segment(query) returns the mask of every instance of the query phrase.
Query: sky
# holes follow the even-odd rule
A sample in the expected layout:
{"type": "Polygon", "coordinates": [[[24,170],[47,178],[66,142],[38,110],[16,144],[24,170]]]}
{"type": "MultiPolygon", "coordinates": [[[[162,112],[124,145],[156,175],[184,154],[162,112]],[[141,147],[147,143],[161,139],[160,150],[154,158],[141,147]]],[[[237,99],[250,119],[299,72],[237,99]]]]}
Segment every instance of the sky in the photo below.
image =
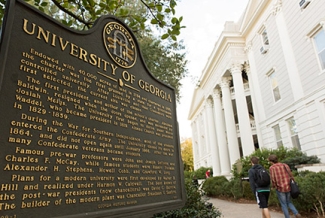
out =
{"type": "Polygon", "coordinates": [[[179,127],[180,139],[192,138],[191,122],[188,119],[189,110],[195,86],[195,81],[197,81],[203,70],[218,38],[218,37],[224,28],[225,21],[233,21],[237,22],[247,6],[249,0],[182,0],[177,4],[176,11],[176,17],[183,16],[182,26],[187,26],[181,30],[181,34],[177,39],[183,39],[186,50],[186,58],[188,61],[188,77],[182,80],[181,97],[180,102],[177,106],[177,116],[179,127]]]}

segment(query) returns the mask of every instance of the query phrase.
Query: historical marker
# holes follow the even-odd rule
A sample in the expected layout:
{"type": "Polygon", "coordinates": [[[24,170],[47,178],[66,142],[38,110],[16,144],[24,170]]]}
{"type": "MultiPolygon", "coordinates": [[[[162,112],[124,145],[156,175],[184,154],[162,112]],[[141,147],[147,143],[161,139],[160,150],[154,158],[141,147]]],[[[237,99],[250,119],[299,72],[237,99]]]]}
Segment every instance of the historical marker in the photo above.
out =
{"type": "Polygon", "coordinates": [[[144,64],[137,41],[129,28],[116,18],[108,16],[100,18],[94,27],[88,31],[84,32],[70,30],[51,18],[41,13],[22,1],[13,0],[7,4],[0,46],[0,161],[0,216],[8,218],[47,217],[150,217],[154,213],[182,207],[185,201],[182,164],[180,158],[179,140],[174,89],[159,81],[152,76],[144,64]]]}

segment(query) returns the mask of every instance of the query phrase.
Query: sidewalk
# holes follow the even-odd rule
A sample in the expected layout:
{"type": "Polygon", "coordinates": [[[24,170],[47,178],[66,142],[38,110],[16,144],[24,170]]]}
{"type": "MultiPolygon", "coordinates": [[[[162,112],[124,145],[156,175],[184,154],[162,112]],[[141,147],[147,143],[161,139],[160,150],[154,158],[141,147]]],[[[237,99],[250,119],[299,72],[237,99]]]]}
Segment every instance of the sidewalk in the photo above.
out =
{"type": "MultiPolygon", "coordinates": [[[[224,218],[260,218],[262,217],[262,213],[260,208],[259,208],[257,204],[248,204],[231,202],[214,198],[209,198],[208,202],[211,202],[220,212],[221,210],[222,216],[224,218]]],[[[283,213],[276,212],[272,211],[270,211],[271,215],[271,218],[284,218],[284,217],[283,213]]]]}

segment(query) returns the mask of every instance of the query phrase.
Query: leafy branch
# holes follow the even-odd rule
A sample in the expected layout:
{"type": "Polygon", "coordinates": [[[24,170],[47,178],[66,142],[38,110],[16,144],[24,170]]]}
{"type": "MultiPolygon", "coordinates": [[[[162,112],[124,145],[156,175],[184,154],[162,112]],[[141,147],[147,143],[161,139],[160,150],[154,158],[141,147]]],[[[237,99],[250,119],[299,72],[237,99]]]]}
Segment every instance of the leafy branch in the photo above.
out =
{"type": "Polygon", "coordinates": [[[67,14],[81,23],[82,23],[89,28],[93,25],[93,22],[88,22],[84,20],[86,19],[82,18],[81,18],[65,8],[66,7],[61,6],[61,5],[58,1],[54,0],[51,0],[53,3],[55,5],[62,11],[67,14]]]}

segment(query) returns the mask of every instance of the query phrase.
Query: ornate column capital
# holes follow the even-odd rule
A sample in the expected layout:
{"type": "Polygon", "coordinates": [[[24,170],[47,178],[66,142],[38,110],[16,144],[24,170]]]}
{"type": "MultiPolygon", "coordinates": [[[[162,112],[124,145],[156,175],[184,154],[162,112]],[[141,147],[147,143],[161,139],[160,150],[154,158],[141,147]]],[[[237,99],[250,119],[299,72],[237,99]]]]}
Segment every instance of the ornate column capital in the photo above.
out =
{"type": "Polygon", "coordinates": [[[213,108],[213,102],[211,98],[207,98],[206,100],[206,104],[207,108],[213,108]]]}
{"type": "Polygon", "coordinates": [[[232,77],[223,77],[220,83],[220,87],[223,88],[229,87],[229,82],[231,81],[232,77]]]}
{"type": "Polygon", "coordinates": [[[219,89],[215,89],[214,88],[213,93],[212,95],[214,100],[217,99],[221,99],[221,91],[219,89]]]}
{"type": "Polygon", "coordinates": [[[242,64],[240,63],[233,63],[231,66],[230,71],[232,75],[236,73],[241,73],[243,68],[242,64]]]}

